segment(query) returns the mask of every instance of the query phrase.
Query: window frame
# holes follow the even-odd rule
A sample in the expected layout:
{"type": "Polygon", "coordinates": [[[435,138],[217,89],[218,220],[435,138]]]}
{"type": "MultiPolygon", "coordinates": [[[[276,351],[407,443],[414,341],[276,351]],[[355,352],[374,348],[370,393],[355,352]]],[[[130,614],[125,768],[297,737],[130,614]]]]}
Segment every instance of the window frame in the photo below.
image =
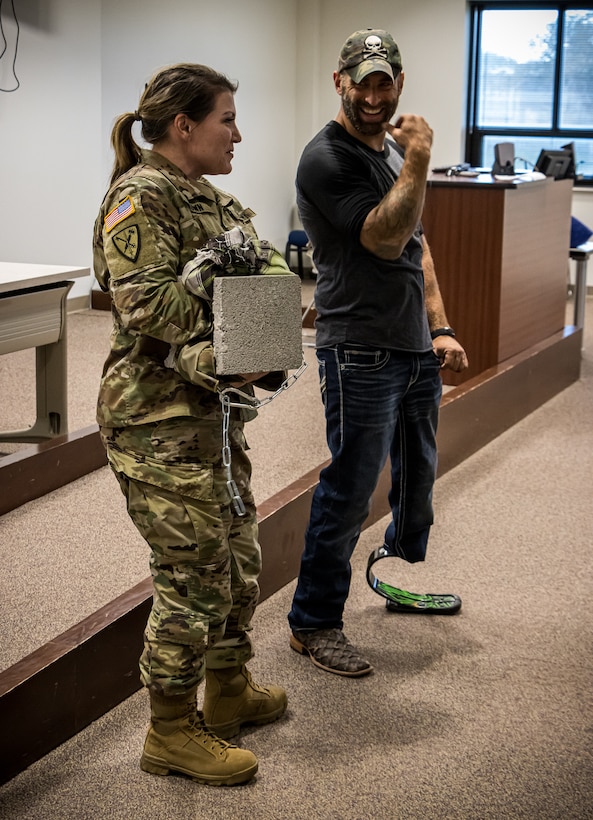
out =
{"type": "MultiPolygon", "coordinates": [[[[593,121],[590,129],[572,130],[558,127],[560,99],[561,63],[561,50],[566,10],[585,9],[593,11],[593,3],[581,2],[515,2],[511,0],[468,0],[469,12],[469,60],[465,139],[465,161],[476,167],[482,165],[482,144],[485,137],[500,137],[502,141],[510,141],[514,138],[527,137],[541,137],[545,148],[545,139],[559,139],[568,144],[576,139],[593,140],[593,121]],[[478,90],[480,70],[480,40],[482,12],[492,10],[520,11],[541,10],[558,10],[558,25],[554,74],[552,126],[548,128],[479,127],[475,121],[478,99],[478,90]]],[[[574,186],[593,188],[593,176],[574,180],[574,186]]]]}

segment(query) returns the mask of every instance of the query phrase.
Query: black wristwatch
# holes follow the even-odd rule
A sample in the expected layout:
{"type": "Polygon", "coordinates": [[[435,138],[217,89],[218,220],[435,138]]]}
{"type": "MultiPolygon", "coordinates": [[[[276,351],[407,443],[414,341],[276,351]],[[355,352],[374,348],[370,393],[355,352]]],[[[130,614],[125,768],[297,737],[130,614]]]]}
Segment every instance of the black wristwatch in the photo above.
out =
{"type": "Polygon", "coordinates": [[[449,336],[455,338],[456,335],[454,329],[448,326],[437,328],[431,332],[431,338],[434,340],[436,337],[444,335],[449,336]]]}

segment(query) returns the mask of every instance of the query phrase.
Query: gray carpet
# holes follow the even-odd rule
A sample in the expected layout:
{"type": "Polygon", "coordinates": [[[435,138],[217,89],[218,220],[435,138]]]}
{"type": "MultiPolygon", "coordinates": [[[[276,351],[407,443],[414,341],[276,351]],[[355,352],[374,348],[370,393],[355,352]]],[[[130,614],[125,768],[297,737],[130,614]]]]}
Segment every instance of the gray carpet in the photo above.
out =
{"type": "MultiPolygon", "coordinates": [[[[147,724],[146,694],[141,691],[0,789],[0,818],[93,818],[166,820],[170,818],[380,820],[535,818],[541,820],[593,818],[593,615],[591,611],[593,518],[591,488],[593,473],[593,309],[589,297],[582,379],[436,482],[436,519],[426,564],[411,567],[395,561],[399,584],[427,591],[457,591],[464,599],[463,611],[456,618],[390,615],[363,579],[368,554],[381,540],[385,520],[364,532],[354,556],[352,592],[345,615],[345,631],[375,665],[374,675],[352,681],[324,673],[289,649],[286,619],[294,582],[259,606],[253,634],[257,653],[251,667],[259,679],[283,684],[289,692],[289,712],[277,724],[241,733],[240,744],[251,749],[261,761],[257,779],[243,787],[211,789],[179,777],[159,778],[141,772],[137,764],[147,724]]],[[[10,644],[45,639],[42,630],[55,635],[64,608],[68,626],[88,594],[92,611],[114,575],[145,578],[146,555],[122,511],[122,499],[103,470],[0,519],[4,559],[0,604],[2,666],[12,662],[10,644]],[[34,580],[10,573],[16,552],[34,555],[34,580]],[[61,578],[71,570],[77,579],[75,589],[61,578]],[[20,631],[10,612],[20,606],[20,631]],[[62,572],[56,577],[54,562],[60,555],[62,572]]],[[[301,382],[265,409],[250,436],[259,498],[267,498],[275,482],[285,481],[291,464],[302,474],[302,449],[324,460],[323,426],[316,397],[314,367],[310,367],[301,382]],[[302,430],[298,419],[309,412],[302,430]],[[277,404],[275,417],[265,416],[277,404]]]]}

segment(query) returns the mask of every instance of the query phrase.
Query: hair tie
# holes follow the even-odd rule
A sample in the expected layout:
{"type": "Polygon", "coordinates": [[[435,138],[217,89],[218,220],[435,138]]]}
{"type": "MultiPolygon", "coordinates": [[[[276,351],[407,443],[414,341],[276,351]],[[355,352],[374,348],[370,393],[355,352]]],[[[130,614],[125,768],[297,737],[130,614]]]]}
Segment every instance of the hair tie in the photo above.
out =
{"type": "Polygon", "coordinates": [[[136,110],[133,115],[135,121],[141,121],[141,116],[140,116],[138,111],[136,110]]]}

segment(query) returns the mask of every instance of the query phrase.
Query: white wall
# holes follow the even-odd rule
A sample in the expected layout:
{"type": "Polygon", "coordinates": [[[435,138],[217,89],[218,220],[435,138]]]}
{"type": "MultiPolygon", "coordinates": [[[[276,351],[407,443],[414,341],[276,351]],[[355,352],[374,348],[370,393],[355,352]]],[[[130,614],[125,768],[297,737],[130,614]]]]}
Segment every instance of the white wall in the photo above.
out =
{"type": "Polygon", "coordinates": [[[466,0],[374,0],[365,4],[341,0],[299,0],[298,104],[297,147],[299,152],[308,139],[338,111],[339,99],[333,85],[332,75],[337,66],[339,52],[344,42],[353,31],[365,28],[382,28],[390,31],[400,48],[405,76],[405,84],[399,107],[400,112],[413,112],[425,116],[435,133],[432,156],[434,164],[453,164],[461,160],[463,151],[462,129],[464,121],[466,48],[466,0]]]}
{"type": "Polygon", "coordinates": [[[280,3],[273,0],[225,0],[222,4],[206,0],[177,0],[167,3],[157,0],[103,0],[102,93],[102,155],[105,183],[112,163],[108,150],[110,130],[115,116],[125,111],[134,110],[145,83],[156,69],[168,64],[187,61],[207,64],[240,83],[236,97],[237,123],[244,140],[236,147],[232,174],[211,179],[216,185],[231,192],[258,214],[254,221],[260,236],[284,247],[289,227],[290,209],[293,202],[296,111],[293,94],[296,60],[295,24],[297,4],[292,0],[280,3]]]}
{"type": "MultiPolygon", "coordinates": [[[[20,30],[16,66],[20,87],[14,93],[0,93],[0,256],[1,260],[71,265],[90,267],[92,226],[98,207],[102,183],[98,161],[101,137],[100,86],[100,1],[96,0],[79,3],[74,0],[29,0],[15,4],[20,30]]],[[[71,292],[71,297],[89,292],[90,284],[88,280],[77,280],[71,292]]],[[[4,18],[6,38],[12,46],[16,28],[4,18]]],[[[2,87],[7,83],[9,72],[3,60],[2,87]]],[[[2,3],[3,13],[10,4],[2,3]]]]}
{"type": "MultiPolygon", "coordinates": [[[[29,0],[15,3],[21,26],[16,68],[22,86],[15,93],[0,93],[0,259],[90,266],[92,226],[106,186],[112,161],[108,138],[115,115],[135,108],[145,82],[162,65],[186,60],[206,63],[240,81],[236,101],[243,141],[237,148],[232,175],[213,180],[236,195],[258,213],[255,222],[260,235],[283,247],[290,224],[296,162],[304,144],[337,112],[339,102],[331,79],[342,43],[352,31],[370,26],[390,29],[401,49],[406,79],[399,110],[423,114],[434,129],[433,165],[454,163],[462,159],[466,68],[466,0],[375,0],[363,7],[358,0],[231,0],[220,3],[204,0],[80,0],[29,0]]],[[[593,226],[593,192],[575,192],[574,215],[593,226]]],[[[71,297],[90,291],[91,279],[75,283],[71,297]]],[[[15,27],[5,19],[5,28],[9,41],[15,27]]],[[[3,59],[0,80],[6,80],[7,68],[3,59]]]]}
{"type": "MultiPolygon", "coordinates": [[[[113,120],[121,112],[135,109],[144,84],[158,67],[178,61],[204,62],[240,81],[236,101],[243,142],[237,147],[232,175],[213,180],[233,193],[259,215],[254,220],[260,235],[284,247],[294,196],[296,42],[295,38],[296,0],[277,4],[274,0],[225,0],[224,5],[205,0],[175,0],[167,4],[152,0],[32,0],[16,4],[20,33],[16,67],[21,87],[13,93],[0,94],[0,258],[4,260],[91,266],[92,227],[106,186],[113,159],[108,142],[113,120]]],[[[70,297],[90,292],[91,278],[75,283],[70,297]]],[[[2,17],[9,41],[15,33],[13,22],[2,17]]]]}

